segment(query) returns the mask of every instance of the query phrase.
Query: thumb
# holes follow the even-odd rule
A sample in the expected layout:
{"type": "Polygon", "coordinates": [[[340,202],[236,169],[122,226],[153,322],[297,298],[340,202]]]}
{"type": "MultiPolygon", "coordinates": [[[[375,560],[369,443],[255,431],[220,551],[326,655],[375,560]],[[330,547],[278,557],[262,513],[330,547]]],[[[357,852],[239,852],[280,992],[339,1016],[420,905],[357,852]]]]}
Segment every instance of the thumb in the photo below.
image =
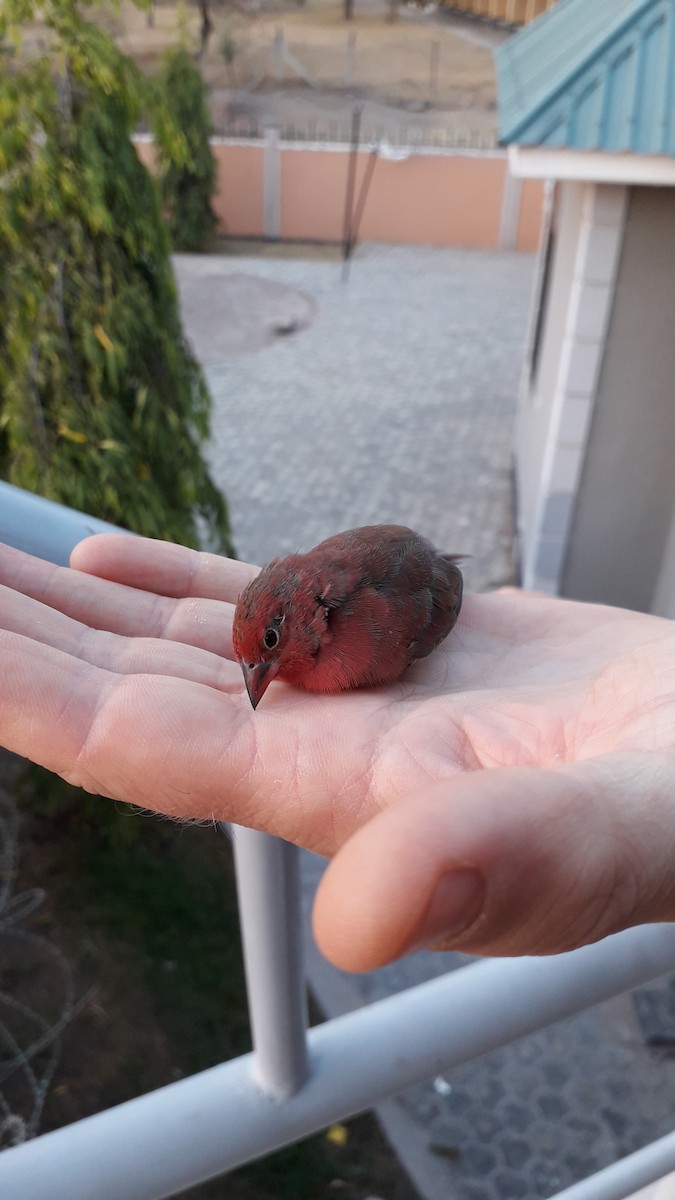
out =
{"type": "Polygon", "coordinates": [[[672,802],[673,763],[657,755],[610,756],[559,769],[509,768],[479,771],[437,784],[393,804],[367,823],[341,848],[324,875],[314,906],[314,933],[322,952],[339,967],[353,971],[371,970],[421,946],[489,955],[539,955],[566,951],[642,922],[675,919],[675,877],[672,867],[672,847],[675,841],[675,809],[672,802]]]}

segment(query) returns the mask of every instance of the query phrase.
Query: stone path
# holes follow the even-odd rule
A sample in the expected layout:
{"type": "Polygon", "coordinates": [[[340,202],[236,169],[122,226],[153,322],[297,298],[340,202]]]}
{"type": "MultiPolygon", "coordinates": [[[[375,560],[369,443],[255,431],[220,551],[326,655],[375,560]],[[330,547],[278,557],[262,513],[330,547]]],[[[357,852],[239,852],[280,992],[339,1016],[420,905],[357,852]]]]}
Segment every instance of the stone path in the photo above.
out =
{"type": "Polygon", "coordinates": [[[362,248],[344,284],[338,262],[181,257],[178,261],[187,328],[207,371],[214,402],[211,464],[230,501],[235,540],[240,556],[261,563],[277,554],[307,548],[339,529],[381,521],[407,523],[449,551],[471,555],[465,570],[468,589],[480,590],[512,578],[511,455],[512,426],[533,263],[527,256],[405,247],[362,248]],[[303,326],[298,334],[273,336],[274,323],[292,318],[303,326]],[[262,307],[260,280],[270,283],[266,303],[262,307]]]}

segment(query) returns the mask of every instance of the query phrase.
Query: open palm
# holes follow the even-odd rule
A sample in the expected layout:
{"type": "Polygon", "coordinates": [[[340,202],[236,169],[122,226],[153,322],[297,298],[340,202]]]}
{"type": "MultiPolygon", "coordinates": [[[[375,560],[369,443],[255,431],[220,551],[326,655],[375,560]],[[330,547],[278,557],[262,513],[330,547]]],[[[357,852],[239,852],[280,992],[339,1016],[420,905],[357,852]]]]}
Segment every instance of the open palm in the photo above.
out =
{"type": "MultiPolygon", "coordinates": [[[[391,957],[410,943],[418,926],[456,945],[447,921],[437,918],[439,880],[450,880],[441,908],[453,908],[453,880],[482,877],[474,917],[457,930],[463,948],[503,952],[563,949],[635,919],[669,918],[673,887],[653,859],[664,839],[675,769],[675,629],[660,618],[510,591],[467,598],[457,628],[436,652],[391,687],[320,697],[274,683],[254,714],[230,646],[233,604],[255,568],[163,543],[107,534],[83,541],[73,554],[74,570],[57,568],[4,546],[0,552],[1,743],[91,791],[184,818],[229,820],[266,830],[331,857],[346,843],[320,898],[319,912],[332,912],[329,952],[351,966],[391,957]],[[391,936],[384,950],[374,947],[352,963],[333,915],[336,903],[346,912],[365,887],[379,889],[374,909],[387,908],[391,936]],[[530,911],[534,897],[556,880],[565,893],[575,886],[591,909],[583,930],[530,911]],[[625,842],[628,879],[617,884],[617,854],[625,842]],[[651,872],[639,903],[635,899],[642,862],[651,872]],[[622,893],[620,913],[609,912],[611,893],[622,893]],[[649,801],[648,821],[639,819],[649,801]]],[[[364,944],[382,938],[382,919],[360,922],[364,944]]]]}

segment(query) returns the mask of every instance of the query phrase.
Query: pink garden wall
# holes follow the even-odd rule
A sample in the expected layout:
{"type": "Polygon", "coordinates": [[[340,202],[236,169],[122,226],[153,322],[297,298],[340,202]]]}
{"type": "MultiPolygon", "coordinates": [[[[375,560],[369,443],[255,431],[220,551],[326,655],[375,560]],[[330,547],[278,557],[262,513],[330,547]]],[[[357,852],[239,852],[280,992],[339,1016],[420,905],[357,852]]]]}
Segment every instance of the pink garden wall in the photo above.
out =
{"type": "MultiPolygon", "coordinates": [[[[491,249],[504,248],[532,251],[538,245],[544,192],[542,182],[509,180],[506,154],[499,151],[479,152],[412,150],[402,162],[379,156],[375,163],[358,236],[363,241],[491,249]]],[[[270,237],[270,210],[273,214],[274,235],[287,239],[338,241],[342,238],[349,159],[349,148],[282,143],[271,151],[261,142],[237,142],[214,139],[212,147],[219,166],[219,182],[215,205],[222,231],[240,237],[270,237]]],[[[368,165],[370,150],[358,153],[356,196],[368,165]]],[[[142,159],[151,165],[152,145],[140,140],[137,148],[142,159]]]]}

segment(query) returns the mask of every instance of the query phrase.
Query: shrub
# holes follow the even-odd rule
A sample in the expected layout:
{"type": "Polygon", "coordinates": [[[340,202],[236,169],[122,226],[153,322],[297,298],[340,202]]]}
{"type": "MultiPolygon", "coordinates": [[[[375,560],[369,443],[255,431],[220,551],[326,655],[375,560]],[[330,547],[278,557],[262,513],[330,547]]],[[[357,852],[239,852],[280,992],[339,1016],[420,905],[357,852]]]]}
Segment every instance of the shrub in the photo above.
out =
{"type": "Polygon", "coordinates": [[[138,159],[130,139],[146,92],[142,77],[109,36],[83,18],[74,0],[47,0],[38,7],[33,0],[3,0],[0,40],[39,14],[49,33],[50,45],[36,57],[18,53],[0,73],[0,475],[18,485],[143,534],[197,546],[201,529],[212,546],[231,550],[225,501],[210,476],[200,451],[209,432],[210,400],[204,377],[184,338],[157,186],[138,159]]]}
{"type": "Polygon", "coordinates": [[[204,85],[199,68],[185,47],[174,47],[165,56],[160,81],[162,96],[155,125],[155,136],[162,200],[175,250],[190,252],[207,250],[213,237],[217,221],[211,203],[216,185],[216,165],[209,142],[211,128],[204,85]]]}

